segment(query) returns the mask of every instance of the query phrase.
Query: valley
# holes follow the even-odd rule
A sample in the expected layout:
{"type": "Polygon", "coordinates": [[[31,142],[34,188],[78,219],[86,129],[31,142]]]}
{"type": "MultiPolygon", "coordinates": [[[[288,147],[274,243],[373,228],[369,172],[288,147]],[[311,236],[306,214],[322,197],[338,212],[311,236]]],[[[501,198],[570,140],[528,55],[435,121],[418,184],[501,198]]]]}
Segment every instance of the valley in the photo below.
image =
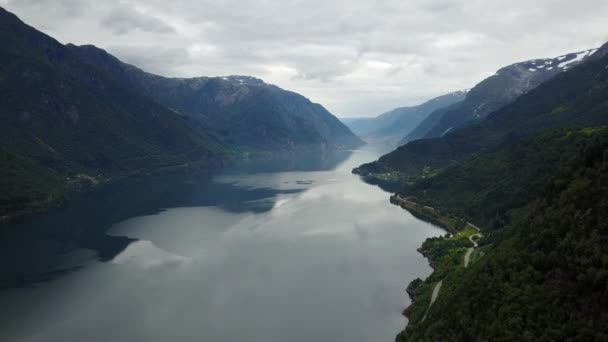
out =
{"type": "Polygon", "coordinates": [[[608,341],[608,46],[604,23],[608,5],[585,3],[450,2],[293,2],[95,1],[1,1],[0,7],[0,305],[0,341],[325,341],[329,342],[522,341],[608,341]]]}

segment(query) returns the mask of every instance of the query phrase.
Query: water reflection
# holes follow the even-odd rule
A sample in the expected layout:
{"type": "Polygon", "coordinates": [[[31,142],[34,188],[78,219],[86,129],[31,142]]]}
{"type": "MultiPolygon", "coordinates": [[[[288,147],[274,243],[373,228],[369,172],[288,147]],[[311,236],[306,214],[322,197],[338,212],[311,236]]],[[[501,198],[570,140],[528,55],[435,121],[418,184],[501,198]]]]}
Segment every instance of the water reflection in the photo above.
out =
{"type": "MultiPolygon", "coordinates": [[[[236,213],[250,212],[260,213],[272,210],[279,195],[296,193],[306,190],[304,186],[267,187],[261,186],[245,187],[226,178],[222,182],[215,181],[213,176],[198,176],[175,174],[171,175],[130,178],[100,186],[71,198],[68,206],[54,209],[47,213],[19,223],[0,225],[0,257],[2,265],[0,275],[0,288],[16,287],[47,280],[77,269],[86,263],[96,259],[105,262],[110,261],[137,239],[120,236],[107,235],[106,231],[114,224],[132,217],[157,214],[168,208],[213,206],[227,212],[236,213]],[[80,249],[93,250],[87,252],[80,249]]],[[[290,170],[294,171],[311,169],[326,170],[333,168],[350,156],[349,152],[340,152],[319,157],[307,156],[298,161],[250,162],[229,168],[226,173],[251,173],[290,170]]]]}
{"type": "MultiPolygon", "coordinates": [[[[388,203],[388,194],[351,174],[352,167],[376,158],[377,154],[365,151],[347,155],[347,159],[322,170],[303,170],[291,165],[287,172],[261,168],[234,168],[210,180],[178,182],[162,179],[157,186],[140,180],[134,191],[116,189],[103,201],[89,200],[89,204],[104,208],[102,215],[83,205],[79,210],[64,208],[84,217],[52,224],[88,224],[101,219],[96,238],[85,238],[88,232],[69,237],[71,253],[62,255],[66,266],[85,265],[80,270],[44,283],[0,291],[0,303],[11,310],[0,310],[0,340],[21,341],[166,341],[170,340],[223,342],[232,341],[347,341],[352,342],[391,341],[404,324],[400,311],[409,303],[404,287],[412,279],[430,274],[431,269],[416,249],[426,237],[441,234],[440,229],[419,221],[406,212],[388,203]],[[106,254],[105,262],[98,262],[96,249],[78,249],[88,240],[90,245],[104,250],[101,241],[125,241],[123,245],[106,254]],[[84,265],[73,260],[88,260],[84,265]],[[124,204],[134,210],[121,209],[124,204]]],[[[39,224],[38,230],[52,227],[39,224]]]]}

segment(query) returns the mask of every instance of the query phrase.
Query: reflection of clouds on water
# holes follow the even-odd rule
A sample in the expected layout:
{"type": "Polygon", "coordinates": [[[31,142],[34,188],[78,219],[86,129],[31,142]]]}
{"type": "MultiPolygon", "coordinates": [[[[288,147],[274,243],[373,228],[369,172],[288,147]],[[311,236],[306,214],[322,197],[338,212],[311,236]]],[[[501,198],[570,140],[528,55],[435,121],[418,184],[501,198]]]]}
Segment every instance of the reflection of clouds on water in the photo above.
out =
{"type": "Polygon", "coordinates": [[[289,199],[285,198],[284,198],[276,201],[273,207],[273,209],[276,209],[280,207],[290,201],[289,199]]]}
{"type": "Polygon", "coordinates": [[[173,265],[177,266],[191,261],[192,259],[174,254],[168,252],[159,248],[149,241],[143,240],[139,240],[132,243],[124,250],[119,254],[113,258],[111,262],[115,264],[135,264],[144,268],[148,268],[165,265],[173,265]]]}
{"type": "Polygon", "coordinates": [[[302,235],[307,236],[333,235],[340,235],[349,234],[353,231],[352,226],[347,224],[342,225],[327,225],[314,229],[308,230],[303,232],[302,235]]]}
{"type": "MultiPolygon", "coordinates": [[[[5,295],[13,306],[27,308],[5,313],[8,330],[0,331],[0,340],[19,340],[5,337],[36,334],[31,341],[130,340],[161,341],[173,340],[204,341],[349,341],[392,340],[404,323],[400,311],[409,301],[403,287],[412,279],[431,273],[428,264],[416,250],[424,238],[442,233],[435,227],[421,223],[406,212],[388,202],[388,194],[359,180],[358,176],[351,174],[351,168],[376,157],[359,153],[332,171],[245,173],[222,176],[200,186],[176,207],[160,200],[153,211],[141,211],[134,217],[114,223],[108,233],[111,240],[123,241],[124,245],[106,264],[100,263],[61,279],[54,290],[41,286],[37,296],[27,292],[21,296],[5,295]],[[297,180],[314,182],[298,185],[297,180]],[[302,321],[310,328],[302,330],[302,321]],[[39,297],[47,299],[42,306],[39,297]]],[[[142,184],[139,195],[149,192],[142,184]]],[[[122,201],[115,211],[131,201],[122,201]]],[[[158,192],[159,197],[166,196],[166,192],[158,192]]]]}

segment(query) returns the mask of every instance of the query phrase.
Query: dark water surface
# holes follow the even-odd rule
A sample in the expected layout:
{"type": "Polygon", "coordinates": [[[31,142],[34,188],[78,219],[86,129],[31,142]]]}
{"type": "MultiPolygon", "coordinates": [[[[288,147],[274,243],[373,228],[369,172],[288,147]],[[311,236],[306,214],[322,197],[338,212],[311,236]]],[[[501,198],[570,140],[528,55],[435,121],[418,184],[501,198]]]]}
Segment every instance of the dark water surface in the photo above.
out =
{"type": "Polygon", "coordinates": [[[15,341],[271,341],[347,341],[352,342],[391,341],[406,323],[400,312],[409,302],[405,289],[408,282],[431,272],[427,262],[416,250],[425,238],[441,234],[440,229],[418,220],[388,201],[388,193],[362,182],[350,172],[352,168],[378,157],[370,148],[309,163],[274,165],[251,165],[204,180],[186,180],[177,176],[128,180],[104,186],[72,200],[70,205],[24,223],[1,227],[0,255],[2,262],[0,278],[0,340],[15,341]]]}

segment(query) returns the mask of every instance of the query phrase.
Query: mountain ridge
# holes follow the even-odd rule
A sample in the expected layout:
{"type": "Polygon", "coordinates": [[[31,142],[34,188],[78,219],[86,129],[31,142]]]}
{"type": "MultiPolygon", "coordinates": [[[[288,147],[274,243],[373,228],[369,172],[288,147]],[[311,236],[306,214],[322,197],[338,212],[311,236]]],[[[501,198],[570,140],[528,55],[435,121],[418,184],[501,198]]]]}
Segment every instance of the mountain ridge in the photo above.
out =
{"type": "MultiPolygon", "coordinates": [[[[520,96],[528,92],[556,75],[581,63],[595,54],[599,49],[595,48],[577,52],[570,53],[553,58],[533,59],[512,64],[501,68],[493,75],[481,81],[471,89],[462,103],[434,112],[423,122],[402,140],[401,144],[418,139],[439,137],[453,130],[481,121],[489,114],[512,102],[520,96]]],[[[599,55],[604,53],[600,51],[599,55]]]]}
{"type": "Polygon", "coordinates": [[[381,140],[389,143],[393,146],[397,146],[398,142],[433,112],[438,109],[452,105],[463,100],[469,89],[452,92],[432,98],[417,105],[400,107],[391,110],[371,118],[364,118],[341,120],[357,135],[373,140],[381,140]]]}
{"type": "Polygon", "coordinates": [[[236,160],[256,158],[295,158],[301,153],[312,153],[320,158],[333,150],[363,144],[329,112],[300,95],[267,85],[263,81],[248,77],[205,78],[183,79],[157,76],[125,63],[101,49],[88,45],[81,48],[71,44],[66,45],[26,24],[15,15],[0,7],[0,36],[4,43],[0,45],[0,85],[3,95],[0,99],[0,184],[0,221],[39,211],[65,201],[68,193],[100,182],[135,174],[146,174],[155,170],[195,172],[208,172],[236,160]],[[203,110],[188,112],[189,106],[198,109],[199,100],[209,105],[203,110]],[[212,93],[201,98],[197,91],[206,86],[212,93]],[[190,89],[186,95],[176,96],[175,91],[190,89]]]}
{"type": "Polygon", "coordinates": [[[414,140],[381,157],[378,161],[362,165],[352,171],[360,174],[369,181],[377,181],[394,184],[399,187],[408,185],[422,178],[430,177],[438,171],[455,162],[469,158],[485,150],[492,149],[518,141],[522,138],[552,128],[579,125],[596,125],[605,123],[608,118],[603,114],[605,90],[608,86],[608,57],[605,53],[558,74],[539,86],[520,96],[513,102],[490,114],[483,121],[450,132],[442,137],[429,139],[414,140]]]}
{"type": "Polygon", "coordinates": [[[85,60],[116,75],[120,81],[137,89],[154,100],[187,116],[194,127],[205,130],[223,143],[232,147],[261,152],[270,151],[274,154],[279,150],[286,155],[292,155],[300,150],[326,152],[337,148],[358,146],[363,143],[345,126],[322,106],[297,93],[286,90],[254,77],[238,75],[211,77],[180,77],[170,78],[149,73],[121,61],[104,50],[91,45],[68,46],[85,60]],[[268,134],[270,129],[274,130],[274,137],[268,134]]]}

